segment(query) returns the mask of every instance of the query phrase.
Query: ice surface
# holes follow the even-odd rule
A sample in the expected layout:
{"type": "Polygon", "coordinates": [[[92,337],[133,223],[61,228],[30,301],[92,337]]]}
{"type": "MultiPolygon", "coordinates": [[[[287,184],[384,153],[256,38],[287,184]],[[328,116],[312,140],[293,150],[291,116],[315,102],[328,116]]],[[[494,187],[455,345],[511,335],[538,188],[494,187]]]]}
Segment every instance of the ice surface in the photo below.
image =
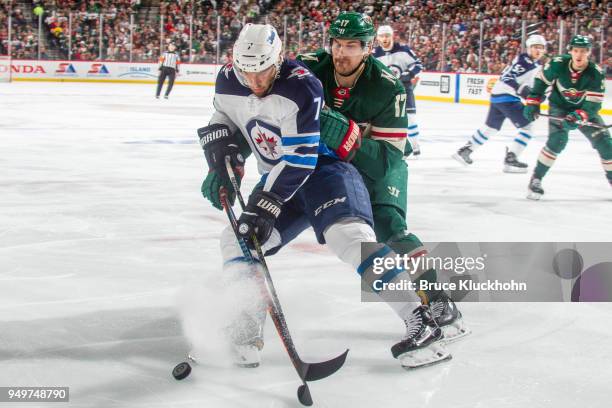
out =
{"type": "MultiPolygon", "coordinates": [[[[263,366],[253,370],[229,368],[219,363],[199,365],[188,379],[178,383],[169,374],[190,348],[180,325],[177,294],[220,273],[219,235],[227,220],[202,199],[199,189],[206,166],[194,130],[207,123],[212,107],[212,87],[177,86],[169,101],[153,99],[153,85],[18,83],[0,84],[0,386],[71,386],[71,407],[297,407],[295,393],[299,383],[270,323],[267,327],[263,366]]],[[[402,324],[385,305],[360,303],[357,275],[315,242],[314,234],[309,230],[268,262],[297,345],[304,359],[316,361],[351,348],[346,365],[335,376],[310,384],[316,407],[348,407],[603,407],[609,405],[609,382],[612,377],[610,304],[463,304],[461,308],[474,334],[451,347],[452,362],[411,372],[402,371],[388,349],[403,334],[402,324]]],[[[487,107],[418,102],[423,156],[410,162],[409,221],[411,229],[425,241],[610,241],[612,196],[595,151],[580,134],[575,134],[544,183],[546,197],[539,203],[524,199],[529,175],[502,174],[503,148],[515,132],[509,123],[500,135],[474,155],[475,165],[466,169],[449,157],[483,121],[487,107]]],[[[535,128],[536,137],[522,157],[532,166],[545,139],[546,125],[542,119],[535,128]]],[[[258,180],[251,158],[244,185],[246,191],[258,180]]]]}

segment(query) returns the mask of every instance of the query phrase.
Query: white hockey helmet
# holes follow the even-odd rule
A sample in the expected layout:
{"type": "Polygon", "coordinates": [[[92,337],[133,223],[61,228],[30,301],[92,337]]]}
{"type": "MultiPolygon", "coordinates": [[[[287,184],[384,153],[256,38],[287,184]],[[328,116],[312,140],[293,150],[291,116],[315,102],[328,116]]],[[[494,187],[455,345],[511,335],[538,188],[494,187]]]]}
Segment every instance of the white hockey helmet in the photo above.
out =
{"type": "Polygon", "coordinates": [[[389,25],[381,25],[380,27],[379,25],[377,32],[377,36],[384,35],[393,35],[393,30],[391,26],[389,25]]]}
{"type": "Polygon", "coordinates": [[[271,66],[276,65],[278,71],[282,62],[281,54],[282,44],[277,32],[273,26],[268,24],[253,24],[249,23],[244,26],[239,35],[233,47],[233,65],[241,71],[245,72],[254,73],[260,72],[265,70],[271,66]]]}
{"type": "Polygon", "coordinates": [[[547,43],[545,39],[542,35],[534,34],[532,34],[527,38],[526,43],[526,47],[528,48],[535,45],[541,45],[545,47],[546,47],[547,43]]]}

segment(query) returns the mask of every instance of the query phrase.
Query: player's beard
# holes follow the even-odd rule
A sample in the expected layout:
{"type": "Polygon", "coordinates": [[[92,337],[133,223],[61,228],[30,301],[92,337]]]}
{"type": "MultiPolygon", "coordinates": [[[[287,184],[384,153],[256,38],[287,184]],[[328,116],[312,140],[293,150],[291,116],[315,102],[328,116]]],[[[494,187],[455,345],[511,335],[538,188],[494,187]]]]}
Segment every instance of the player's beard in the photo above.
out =
{"type": "Polygon", "coordinates": [[[336,73],[342,76],[350,76],[354,74],[360,68],[364,61],[361,59],[358,65],[354,66],[350,66],[350,59],[346,57],[342,57],[340,58],[333,58],[333,62],[336,73]]]}

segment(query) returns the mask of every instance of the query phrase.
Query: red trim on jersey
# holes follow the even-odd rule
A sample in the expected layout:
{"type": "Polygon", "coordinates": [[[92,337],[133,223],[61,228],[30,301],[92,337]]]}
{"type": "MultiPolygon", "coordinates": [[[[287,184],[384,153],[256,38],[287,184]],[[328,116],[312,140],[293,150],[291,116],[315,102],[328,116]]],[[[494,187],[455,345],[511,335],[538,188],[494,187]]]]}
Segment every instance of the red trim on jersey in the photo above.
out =
{"type": "Polygon", "coordinates": [[[397,133],[381,132],[372,130],[371,133],[372,136],[382,137],[391,138],[407,138],[407,133],[397,133]]]}
{"type": "Polygon", "coordinates": [[[556,156],[553,156],[549,154],[549,153],[543,150],[542,150],[541,154],[545,156],[551,160],[556,160],[556,156]]]}

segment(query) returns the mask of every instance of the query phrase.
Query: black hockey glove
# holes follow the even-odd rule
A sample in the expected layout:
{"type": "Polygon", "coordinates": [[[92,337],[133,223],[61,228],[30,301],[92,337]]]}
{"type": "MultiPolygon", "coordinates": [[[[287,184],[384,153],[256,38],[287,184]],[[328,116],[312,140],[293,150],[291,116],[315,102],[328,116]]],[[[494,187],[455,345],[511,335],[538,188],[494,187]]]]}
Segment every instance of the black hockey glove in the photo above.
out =
{"type": "Polygon", "coordinates": [[[250,195],[246,208],[238,219],[238,232],[239,236],[245,239],[249,248],[254,250],[254,245],[251,238],[254,233],[260,245],[263,245],[271,236],[276,220],[281,213],[282,203],[278,197],[274,193],[257,190],[250,195]]]}
{"type": "Polygon", "coordinates": [[[238,143],[234,135],[231,134],[228,126],[221,124],[214,124],[200,128],[197,131],[201,146],[202,146],[210,171],[213,171],[223,178],[229,179],[225,165],[225,157],[229,155],[232,168],[243,168],[245,160],[240,151],[238,143]]]}

